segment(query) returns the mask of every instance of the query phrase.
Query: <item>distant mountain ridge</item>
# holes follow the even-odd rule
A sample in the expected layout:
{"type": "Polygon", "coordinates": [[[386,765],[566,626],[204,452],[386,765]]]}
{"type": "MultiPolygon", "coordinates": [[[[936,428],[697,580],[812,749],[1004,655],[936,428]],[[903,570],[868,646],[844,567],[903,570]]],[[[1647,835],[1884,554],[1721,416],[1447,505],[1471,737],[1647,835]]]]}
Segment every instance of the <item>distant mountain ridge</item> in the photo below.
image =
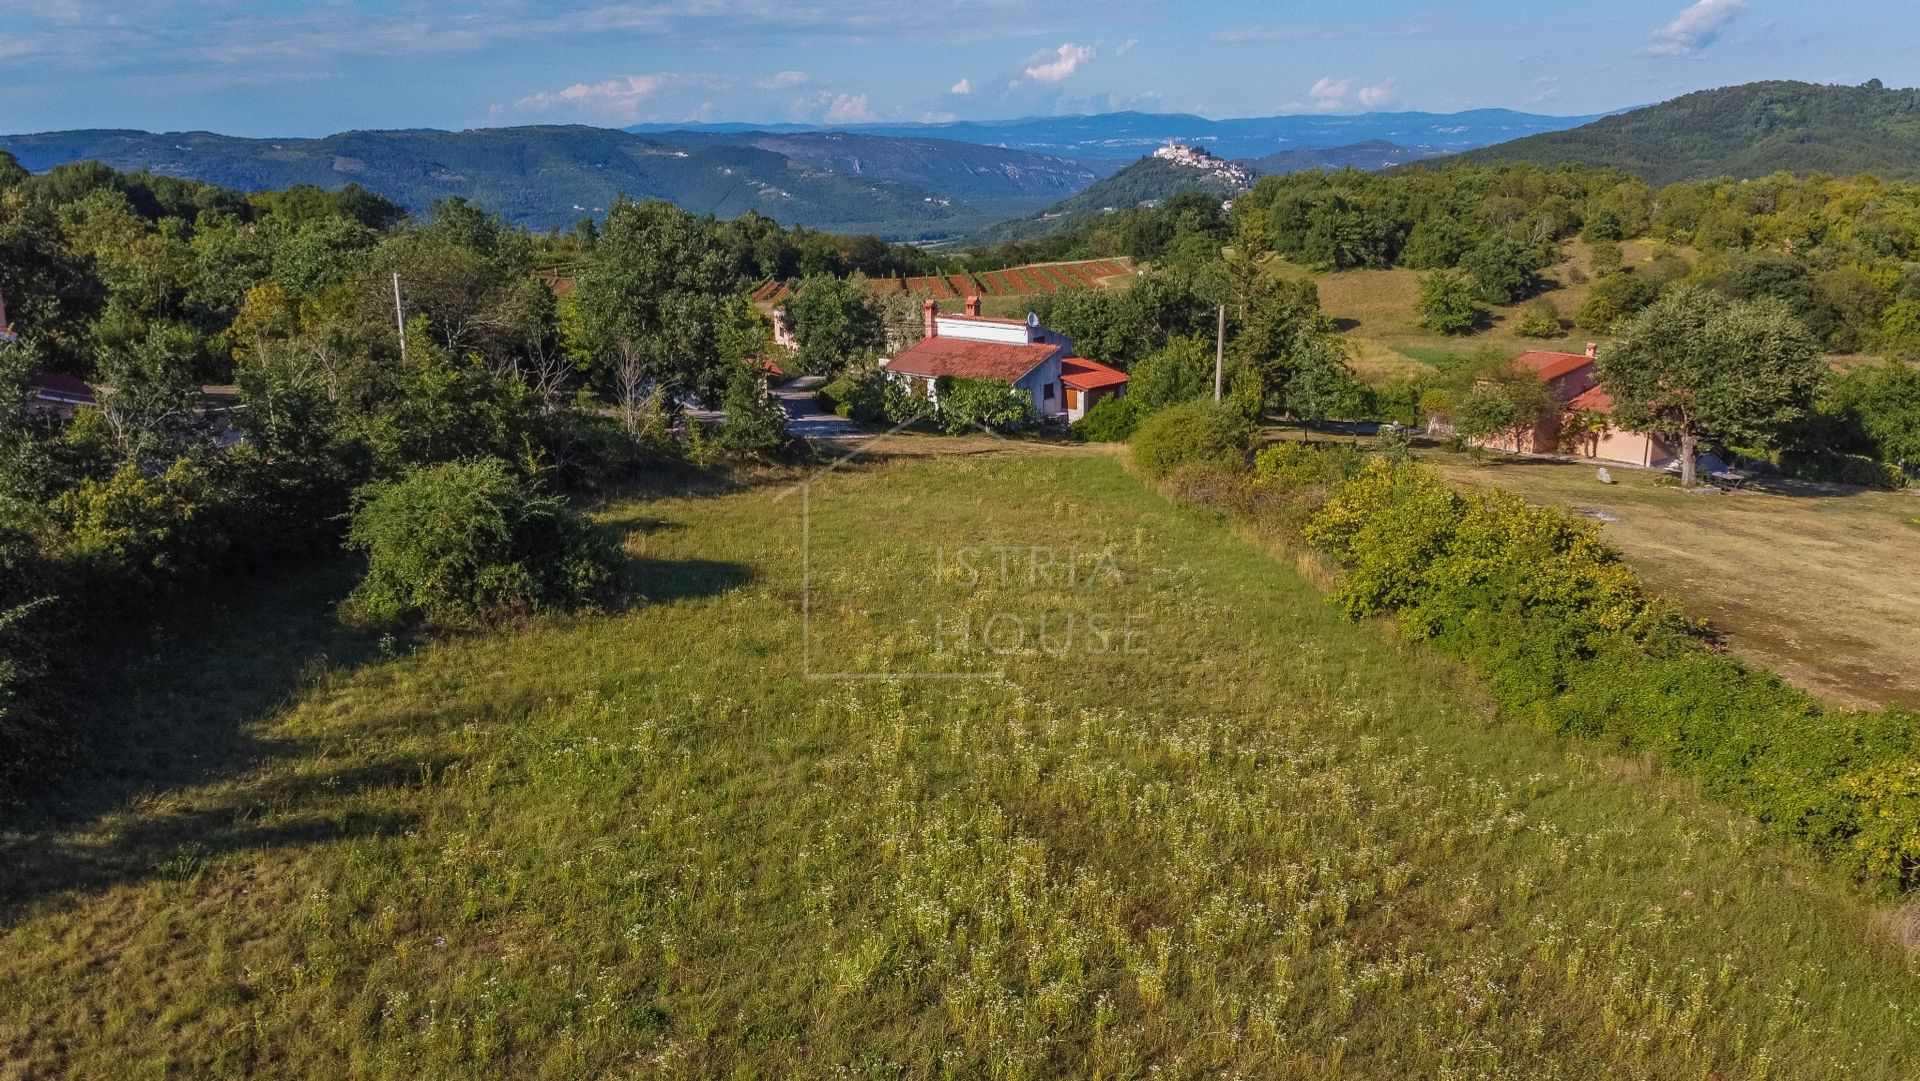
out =
{"type": "MultiPolygon", "coordinates": [[[[932,235],[1017,214],[1092,183],[1095,174],[1072,163],[1011,150],[956,146],[945,173],[967,197],[882,175],[838,171],[825,164],[825,152],[808,152],[790,139],[792,155],[739,140],[696,138],[675,141],[580,125],[448,131],[354,131],[319,139],[245,139],[202,132],[158,134],[105,130],[0,137],[0,146],[36,173],[65,162],[97,160],[115,168],[200,179],[250,192],[306,184],[336,189],[354,181],[415,211],[450,195],[467,197],[519,225],[545,229],[603,212],[621,195],[666,199],[697,213],[731,217],[755,210],[789,224],[910,237],[932,235]]],[[[942,172],[934,162],[899,168],[904,175],[936,179],[942,172]]],[[[919,148],[896,146],[895,166],[919,148]]]]}
{"type": "Polygon", "coordinates": [[[863,177],[916,185],[962,200],[988,202],[1015,199],[1054,200],[1074,194],[1114,171],[1111,167],[1094,168],[1074,159],[947,140],[848,133],[839,131],[773,132],[756,129],[737,133],[670,131],[656,137],[679,145],[750,145],[841,176],[863,177]]]}
{"type": "MultiPolygon", "coordinates": [[[[847,133],[951,140],[1074,158],[1135,159],[1168,142],[1205,146],[1224,159],[1258,158],[1288,149],[1340,147],[1376,140],[1441,152],[1480,147],[1533,134],[1567,129],[1592,121],[1600,115],[1560,117],[1498,109],[1481,109],[1448,114],[1406,112],[1347,115],[1307,114],[1213,120],[1188,114],[1116,113],[1021,118],[1012,120],[856,125],[834,128],[847,133]]],[[[644,134],[683,131],[735,134],[751,131],[793,133],[826,130],[814,125],[637,125],[626,130],[644,134]]]]}
{"type": "Polygon", "coordinates": [[[1126,113],[941,124],[864,125],[841,131],[794,125],[659,125],[636,131],[553,125],[448,132],[435,130],[353,131],[315,139],[240,138],[205,132],[161,133],[95,130],[0,136],[0,147],[37,173],[63,163],[96,160],[118,169],[199,179],[249,192],[309,183],[332,190],[356,182],[415,211],[448,196],[468,197],[518,225],[544,229],[602,213],[620,196],[666,199],[697,213],[731,217],[754,210],[788,224],[907,240],[950,240],[1069,199],[1169,141],[1208,146],[1222,158],[1270,157],[1263,171],[1355,165],[1372,168],[1583,121],[1496,110],[1454,114],[1403,113],[1210,120],[1196,116],[1126,113]]]}
{"type": "Polygon", "coordinates": [[[1349,146],[1284,150],[1258,158],[1248,159],[1241,163],[1257,172],[1275,175],[1312,170],[1335,170],[1350,168],[1375,171],[1407,163],[1447,156],[1451,151],[1402,146],[1382,140],[1371,140],[1349,146]]]}
{"type": "Polygon", "coordinates": [[[1850,174],[1870,171],[1891,178],[1920,177],[1920,89],[1888,89],[1875,80],[1861,86],[1834,86],[1784,81],[1760,82],[1692,93],[1661,104],[1603,118],[1570,130],[1536,135],[1463,153],[1460,159],[1477,163],[1531,162],[1545,166],[1573,163],[1624,169],[1657,184],[1718,177],[1753,178],[1780,171],[1850,174]]]}

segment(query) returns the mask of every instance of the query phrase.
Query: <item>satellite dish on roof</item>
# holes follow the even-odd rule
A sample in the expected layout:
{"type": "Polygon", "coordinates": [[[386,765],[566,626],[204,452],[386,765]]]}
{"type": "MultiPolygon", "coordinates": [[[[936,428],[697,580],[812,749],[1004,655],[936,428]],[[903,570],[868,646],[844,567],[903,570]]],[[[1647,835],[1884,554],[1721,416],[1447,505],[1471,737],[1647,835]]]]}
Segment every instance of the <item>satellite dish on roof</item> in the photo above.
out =
{"type": "Polygon", "coordinates": [[[1028,327],[1039,327],[1039,322],[1037,313],[1030,311],[1027,320],[1028,327]]]}

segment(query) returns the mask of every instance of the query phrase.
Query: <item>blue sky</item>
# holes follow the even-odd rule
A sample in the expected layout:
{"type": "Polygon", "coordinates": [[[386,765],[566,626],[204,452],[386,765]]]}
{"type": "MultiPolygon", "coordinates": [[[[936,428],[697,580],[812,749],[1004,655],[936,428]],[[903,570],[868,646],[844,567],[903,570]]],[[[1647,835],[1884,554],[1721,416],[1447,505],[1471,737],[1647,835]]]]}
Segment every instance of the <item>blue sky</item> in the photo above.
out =
{"type": "Polygon", "coordinates": [[[1128,109],[1223,116],[1494,107],[1577,115],[1660,100],[1690,90],[1767,78],[1910,86],[1920,82],[1920,2],[1910,0],[1608,0],[1573,3],[1472,0],[1444,5],[1376,1],[1183,3],[1130,0],[1047,4],[1000,0],[925,5],[908,0],[690,0],[625,3],[614,0],[321,0],[0,0],[0,132],[93,127],[204,129],[243,135],[315,135],[350,128],[710,120],[852,122],[991,118],[1128,109]]]}

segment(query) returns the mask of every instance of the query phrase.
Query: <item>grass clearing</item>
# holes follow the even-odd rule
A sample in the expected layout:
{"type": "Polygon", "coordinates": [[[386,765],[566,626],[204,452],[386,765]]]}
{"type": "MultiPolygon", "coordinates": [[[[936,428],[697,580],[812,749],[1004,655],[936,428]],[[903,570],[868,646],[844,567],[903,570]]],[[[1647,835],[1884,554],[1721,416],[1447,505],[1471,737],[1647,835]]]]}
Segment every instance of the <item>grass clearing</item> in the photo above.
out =
{"type": "Polygon", "coordinates": [[[0,839],[0,1077],[344,1074],[363,1077],[854,1075],[1434,1077],[1911,1077],[1920,1067],[1920,972],[1885,930],[1893,919],[1753,827],[1637,764],[1490,719],[1470,682],[1425,650],[1339,619],[1308,582],[1216,524],[1148,494],[1111,456],[979,442],[961,456],[900,455],[848,467],[777,503],[774,487],[610,506],[650,597],[627,611],[436,643],[389,658],[332,628],[325,605],[342,584],[321,574],[161,636],[97,692],[122,746],[15,816],[0,839]],[[936,673],[945,678],[803,680],[806,654],[849,674],[936,673]],[[1009,617],[1031,636],[1009,650],[1009,617]]]}
{"type": "Polygon", "coordinates": [[[1655,473],[1614,466],[1612,486],[1598,483],[1595,463],[1569,463],[1493,455],[1478,463],[1465,454],[1434,450],[1422,454],[1455,483],[1508,489],[1536,503],[1610,513],[1619,519],[1604,525],[1603,536],[1623,551],[1653,589],[1679,601],[1691,615],[1708,620],[1736,652],[1837,703],[1860,707],[1891,705],[1920,707],[1920,568],[1912,532],[1901,527],[1920,507],[1914,492],[1886,492],[1782,481],[1725,495],[1687,493],[1655,473]]]}
{"type": "MultiPolygon", "coordinates": [[[[1563,259],[1540,272],[1545,286],[1539,295],[1554,302],[1567,332],[1555,339],[1522,338],[1510,330],[1533,298],[1516,305],[1488,306],[1489,326],[1469,335],[1439,335],[1419,325],[1414,309],[1421,272],[1404,268],[1319,273],[1276,259],[1269,264],[1275,272],[1293,277],[1311,277],[1318,287],[1322,306],[1354,348],[1353,368],[1375,386],[1399,375],[1413,374],[1433,365],[1439,357],[1490,348],[1512,355],[1533,348],[1580,353],[1595,334],[1572,328],[1573,319],[1586,298],[1593,278],[1591,249],[1577,237],[1562,244],[1563,259]]],[[[1656,247],[1652,240],[1633,240],[1620,244],[1628,266],[1650,260],[1656,247]]]]}

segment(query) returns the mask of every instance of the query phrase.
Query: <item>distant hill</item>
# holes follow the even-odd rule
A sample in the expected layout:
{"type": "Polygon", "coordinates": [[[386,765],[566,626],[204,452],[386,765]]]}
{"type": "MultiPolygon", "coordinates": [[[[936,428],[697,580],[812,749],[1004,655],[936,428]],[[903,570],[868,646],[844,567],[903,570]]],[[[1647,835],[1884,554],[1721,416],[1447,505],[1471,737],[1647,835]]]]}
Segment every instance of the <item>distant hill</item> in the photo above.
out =
{"type": "Polygon", "coordinates": [[[1615,167],[1638,174],[1654,184],[1719,177],[1752,178],[1779,171],[1818,172],[1846,175],[1869,171],[1889,177],[1920,177],[1920,89],[1886,89],[1876,80],[1855,88],[1783,81],[1761,82],[1694,93],[1657,105],[1601,119],[1568,131],[1536,135],[1461,154],[1461,160],[1485,163],[1526,161],[1548,166],[1570,163],[1615,167]]]}
{"type": "MultiPolygon", "coordinates": [[[[463,195],[523,226],[546,228],[604,212],[621,194],[667,199],[691,211],[729,217],[754,209],[787,224],[921,241],[949,240],[1067,201],[1169,140],[1210,147],[1223,158],[1273,158],[1272,171],[1381,164],[1464,149],[1585,121],[1493,109],[1454,114],[1394,113],[1211,120],[1195,116],[1127,113],[936,124],[863,125],[846,132],[789,125],[680,125],[620,131],[580,126],[539,126],[461,131],[356,131],[315,139],[247,139],[214,134],[98,130],[0,136],[0,146],[34,171],[92,159],[116,168],[198,179],[249,191],[309,184],[335,189],[354,181],[417,212],[438,199],[463,195]]],[[[1180,187],[1167,176],[1137,175],[1092,195],[1093,206],[1128,205],[1169,195],[1180,187]]]]}
{"type": "Polygon", "coordinates": [[[1183,192],[1198,191],[1222,200],[1233,199],[1251,188],[1258,175],[1243,164],[1219,160],[1206,151],[1187,147],[1165,148],[1130,165],[1089,188],[1038,213],[999,225],[968,238],[975,243],[993,243],[1039,235],[1068,227],[1098,215],[1161,202],[1183,192]]]}
{"type": "Polygon", "coordinates": [[[1096,172],[1060,159],[956,143],[844,136],[666,137],[579,126],[548,126],[447,132],[422,130],[351,132],[318,139],[245,139],[206,133],[153,134],[136,131],[82,131],[0,137],[0,146],[36,173],[66,162],[95,159],[115,168],[200,179],[251,192],[306,183],[334,189],[354,181],[415,211],[448,196],[465,196],[519,224],[542,229],[604,212],[622,194],[667,199],[691,211],[733,217],[753,209],[788,224],[908,238],[936,237],[1029,210],[1093,183],[1096,172]]]}
{"type": "Polygon", "coordinates": [[[837,175],[916,185],[958,199],[985,204],[1027,200],[1042,205],[1079,192],[1116,169],[1103,162],[1096,168],[1072,159],[942,139],[887,136],[830,131],[717,133],[679,130],[658,134],[657,138],[678,144],[753,146],[837,175]]]}
{"type": "MultiPolygon", "coordinates": [[[[836,129],[859,134],[951,140],[1085,160],[1099,158],[1129,162],[1169,142],[1206,146],[1225,159],[1257,158],[1285,150],[1339,147],[1376,140],[1439,152],[1464,150],[1585,124],[1596,116],[1558,117],[1496,109],[1482,109],[1449,114],[1410,112],[1339,115],[1312,114],[1215,120],[1186,114],[1115,113],[1024,118],[1012,120],[858,125],[836,129]]],[[[679,129],[734,134],[752,131],[746,124],[640,125],[627,130],[652,134],[679,129]]],[[[792,133],[824,130],[810,125],[762,126],[768,132],[792,133]]]]}
{"type": "Polygon", "coordinates": [[[1350,168],[1375,171],[1410,162],[1426,160],[1445,155],[1450,152],[1426,147],[1406,147],[1382,140],[1371,140],[1349,146],[1286,150],[1256,158],[1242,160],[1241,164],[1262,175],[1276,175],[1312,170],[1335,170],[1350,168]]]}

